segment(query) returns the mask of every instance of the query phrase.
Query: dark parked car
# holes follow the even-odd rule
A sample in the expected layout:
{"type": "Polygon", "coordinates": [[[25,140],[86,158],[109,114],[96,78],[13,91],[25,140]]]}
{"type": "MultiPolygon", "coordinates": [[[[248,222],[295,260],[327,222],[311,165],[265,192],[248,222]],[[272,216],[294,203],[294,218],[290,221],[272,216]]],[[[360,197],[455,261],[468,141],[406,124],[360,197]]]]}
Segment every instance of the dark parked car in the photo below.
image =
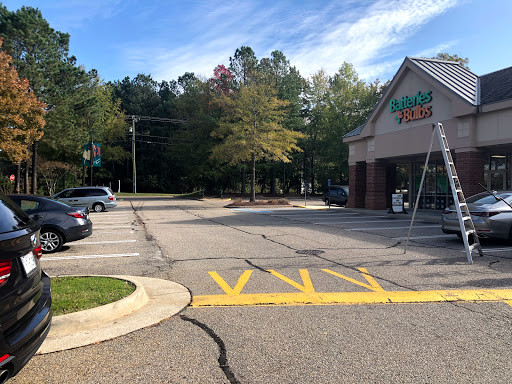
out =
{"type": "Polygon", "coordinates": [[[116,196],[109,187],[76,187],[74,188],[69,188],[58,193],[52,196],[52,198],[57,199],[71,206],[86,206],[96,212],[101,212],[109,208],[113,208],[117,206],[116,196]]]}
{"type": "Polygon", "coordinates": [[[334,185],[329,187],[322,193],[322,199],[326,205],[334,204],[341,205],[346,205],[348,200],[349,192],[349,187],[347,186],[334,185]]]}
{"type": "Polygon", "coordinates": [[[40,196],[32,195],[10,195],[9,197],[26,213],[41,226],[41,232],[40,239],[43,252],[50,253],[59,251],[64,243],[70,242],[82,239],[92,234],[92,223],[89,218],[89,209],[86,207],[71,207],[64,203],[40,196]]]}
{"type": "Polygon", "coordinates": [[[4,195],[0,193],[0,365],[0,383],[3,383],[16,374],[24,366],[40,347],[49,331],[52,316],[51,301],[50,279],[41,269],[39,260],[42,254],[39,238],[39,225],[32,220],[14,203],[4,195]]]}
{"type": "MultiPolygon", "coordinates": [[[[482,238],[489,238],[504,239],[512,241],[512,209],[507,203],[512,204],[512,191],[500,191],[494,193],[499,198],[504,199],[506,202],[500,200],[489,193],[483,192],[465,199],[478,236],[482,238]]],[[[460,227],[455,207],[453,205],[443,211],[442,225],[442,229],[444,233],[461,235],[460,227]]]]}

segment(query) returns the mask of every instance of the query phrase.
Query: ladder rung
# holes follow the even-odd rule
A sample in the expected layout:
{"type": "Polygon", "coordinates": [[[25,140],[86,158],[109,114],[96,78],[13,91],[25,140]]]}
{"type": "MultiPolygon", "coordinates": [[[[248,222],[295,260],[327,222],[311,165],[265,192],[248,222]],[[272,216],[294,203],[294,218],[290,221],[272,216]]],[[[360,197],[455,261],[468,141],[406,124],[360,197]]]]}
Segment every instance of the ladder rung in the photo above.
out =
{"type": "Polygon", "coordinates": [[[467,221],[471,220],[471,216],[465,216],[464,218],[463,216],[463,221],[467,221]]]}
{"type": "Polygon", "coordinates": [[[475,234],[476,232],[475,230],[471,229],[472,230],[467,230],[465,231],[467,236],[472,235],[470,234],[475,234]]]}

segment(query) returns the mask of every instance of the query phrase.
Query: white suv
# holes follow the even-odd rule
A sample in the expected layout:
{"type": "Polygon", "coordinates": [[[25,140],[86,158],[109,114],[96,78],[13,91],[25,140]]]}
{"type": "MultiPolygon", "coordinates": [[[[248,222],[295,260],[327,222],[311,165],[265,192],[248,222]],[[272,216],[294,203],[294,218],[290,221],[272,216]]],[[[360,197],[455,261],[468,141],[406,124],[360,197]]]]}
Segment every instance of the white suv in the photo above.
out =
{"type": "Polygon", "coordinates": [[[52,196],[53,198],[72,206],[86,206],[90,209],[96,212],[101,212],[108,208],[113,208],[117,206],[116,197],[110,188],[106,187],[77,187],[75,188],[68,188],[52,196]]]}

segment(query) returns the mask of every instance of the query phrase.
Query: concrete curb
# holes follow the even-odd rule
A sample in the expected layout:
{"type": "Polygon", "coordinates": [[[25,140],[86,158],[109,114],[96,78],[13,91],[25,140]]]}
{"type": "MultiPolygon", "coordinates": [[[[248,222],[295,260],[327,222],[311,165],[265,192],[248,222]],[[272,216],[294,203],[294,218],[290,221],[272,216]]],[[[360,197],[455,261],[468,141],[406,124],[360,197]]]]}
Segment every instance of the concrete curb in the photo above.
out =
{"type": "Polygon", "coordinates": [[[117,302],[103,306],[71,314],[53,317],[50,333],[36,354],[45,354],[84,346],[112,339],[158,323],[169,318],[178,313],[190,303],[191,299],[190,292],[184,286],[170,281],[152,278],[129,276],[103,276],[130,281],[136,286],[136,290],[129,296],[117,302]]]}
{"type": "MultiPolygon", "coordinates": [[[[58,337],[68,335],[76,332],[77,328],[85,330],[100,326],[106,322],[113,321],[119,318],[127,315],[142,308],[149,300],[144,287],[137,281],[132,281],[126,277],[120,280],[130,281],[136,287],[134,292],[128,296],[118,301],[98,307],[92,308],[88,310],[57,316],[52,319],[51,332],[52,336],[58,337]]],[[[88,275],[87,277],[109,277],[113,278],[113,276],[108,276],[88,275]]],[[[58,276],[61,277],[84,277],[86,276],[58,276]]]]}

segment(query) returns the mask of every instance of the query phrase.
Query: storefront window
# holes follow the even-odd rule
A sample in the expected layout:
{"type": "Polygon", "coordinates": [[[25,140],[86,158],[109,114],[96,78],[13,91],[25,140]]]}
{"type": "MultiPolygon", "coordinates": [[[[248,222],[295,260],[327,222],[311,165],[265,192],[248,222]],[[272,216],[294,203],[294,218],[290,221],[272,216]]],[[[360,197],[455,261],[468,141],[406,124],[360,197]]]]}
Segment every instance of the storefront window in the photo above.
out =
{"type": "Polygon", "coordinates": [[[484,181],[487,188],[493,190],[511,190],[511,178],[512,174],[511,165],[511,154],[501,154],[493,154],[489,155],[488,161],[485,165],[484,181]]]}
{"type": "MultiPolygon", "coordinates": [[[[425,176],[424,187],[421,193],[417,208],[424,209],[435,209],[442,210],[448,205],[453,204],[453,199],[451,195],[451,190],[447,175],[447,171],[443,160],[429,162],[425,176]]],[[[415,189],[415,196],[413,201],[415,202],[424,168],[424,163],[415,163],[414,171],[415,189]]]]}

